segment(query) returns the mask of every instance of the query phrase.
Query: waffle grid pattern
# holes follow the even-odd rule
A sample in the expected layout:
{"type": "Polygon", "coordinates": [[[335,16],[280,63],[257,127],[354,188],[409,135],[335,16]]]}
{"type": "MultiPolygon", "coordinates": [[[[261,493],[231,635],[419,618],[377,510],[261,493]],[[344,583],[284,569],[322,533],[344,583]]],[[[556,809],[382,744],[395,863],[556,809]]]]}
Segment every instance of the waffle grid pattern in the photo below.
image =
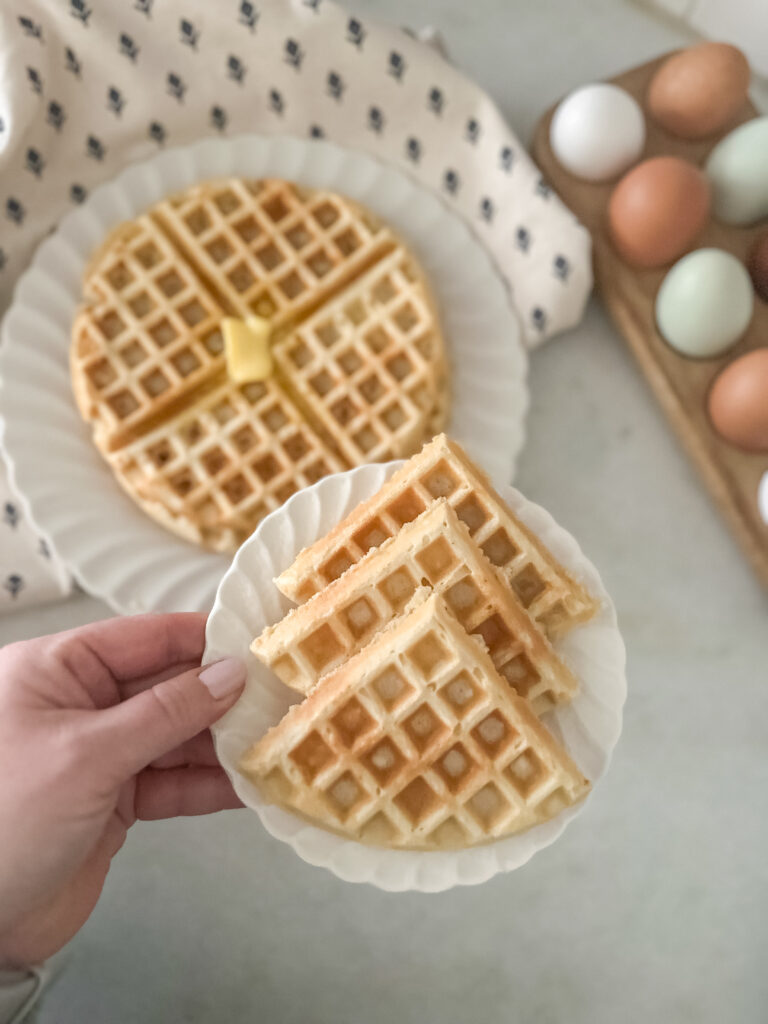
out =
{"type": "Polygon", "coordinates": [[[485,842],[550,818],[585,795],[588,785],[565,753],[536,721],[526,703],[506,688],[479,644],[467,635],[442,600],[433,597],[382,634],[299,705],[243,758],[242,769],[260,782],[268,796],[320,822],[371,844],[417,848],[448,848],[485,842]]]}
{"type": "Polygon", "coordinates": [[[191,393],[223,366],[223,345],[219,327],[223,311],[215,297],[202,286],[193,270],[157,232],[147,217],[141,217],[121,236],[119,242],[103,250],[92,263],[85,280],[94,300],[86,312],[80,313],[74,326],[75,388],[79,403],[97,404],[96,437],[109,451],[126,442],[150,416],[158,416],[168,405],[191,393]]]}
{"type": "Polygon", "coordinates": [[[407,523],[390,542],[353,566],[347,573],[254,640],[251,649],[287,686],[308,694],[322,676],[362,649],[371,638],[403,611],[419,587],[424,587],[441,594],[467,633],[481,636],[497,670],[515,691],[528,699],[535,713],[542,713],[553,705],[571,699],[577,688],[576,680],[555,654],[532,620],[480,550],[445,499],[440,499],[411,522],[410,509],[393,512],[407,523]]]}
{"type": "Polygon", "coordinates": [[[389,230],[359,207],[333,194],[301,190],[277,180],[250,182],[233,179],[198,186],[154,206],[148,214],[118,228],[97,253],[85,274],[85,301],[73,328],[72,375],[77,404],[123,487],[159,522],[185,538],[219,551],[234,551],[265,514],[296,490],[325,474],[377,459],[408,456],[443,423],[447,403],[443,343],[421,274],[389,230]],[[220,324],[223,316],[254,313],[271,318],[278,370],[256,397],[227,378],[220,324]],[[210,393],[229,387],[232,423],[225,428],[208,410],[210,393]],[[314,347],[317,369],[305,374],[295,359],[298,345],[314,347]],[[258,419],[277,406],[288,425],[276,430],[258,419]],[[346,317],[339,346],[321,343],[339,317],[346,317]],[[383,301],[385,287],[403,289],[383,301]],[[334,376],[328,389],[323,385],[331,368],[334,376]],[[384,349],[374,343],[386,333],[384,349]]]}
{"type": "Polygon", "coordinates": [[[330,193],[304,191],[279,180],[249,181],[233,179],[218,187],[201,186],[157,206],[156,219],[175,238],[189,258],[193,259],[235,315],[244,317],[252,313],[269,319],[277,330],[310,306],[320,303],[327,293],[332,293],[397,242],[388,229],[330,193]]]}
{"type": "Polygon", "coordinates": [[[412,263],[406,253],[399,249],[376,264],[358,283],[354,297],[339,296],[274,344],[273,355],[285,379],[351,465],[394,458],[403,451],[412,451],[430,438],[442,420],[443,407],[435,398],[446,390],[446,374],[434,312],[422,286],[414,287],[412,263]]]}
{"type": "Polygon", "coordinates": [[[175,517],[179,531],[189,522],[197,524],[191,540],[202,534],[210,546],[221,546],[227,550],[237,547],[251,534],[254,525],[301,488],[344,468],[332,452],[322,446],[272,379],[234,387],[226,383],[201,399],[194,410],[127,446],[112,457],[119,475],[152,506],[153,514],[166,526],[168,516],[175,517]]]}
{"type": "Polygon", "coordinates": [[[356,509],[331,533],[300,553],[294,563],[276,581],[280,590],[294,601],[305,601],[325,587],[345,571],[437,501],[447,499],[489,561],[505,575],[523,606],[551,637],[562,633],[569,627],[591,616],[596,609],[592,598],[533,537],[502,502],[485,477],[474,468],[459,447],[441,434],[428,444],[401,469],[367,502],[356,509]]]}

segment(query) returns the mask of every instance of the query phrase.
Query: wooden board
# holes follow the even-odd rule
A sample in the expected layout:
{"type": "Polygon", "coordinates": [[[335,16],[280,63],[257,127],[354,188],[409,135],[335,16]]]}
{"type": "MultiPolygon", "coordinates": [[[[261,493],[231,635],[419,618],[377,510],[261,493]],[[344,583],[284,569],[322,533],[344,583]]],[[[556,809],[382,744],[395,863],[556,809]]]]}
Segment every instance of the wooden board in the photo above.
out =
{"type": "MultiPolygon", "coordinates": [[[[745,454],[718,437],[708,419],[705,399],[713,381],[723,367],[745,352],[768,345],[768,305],[755,296],[755,311],[747,334],[725,354],[715,359],[692,359],[679,355],[664,341],[655,326],[655,295],[669,267],[641,271],[622,262],[607,234],[607,203],[616,181],[597,185],[581,181],[566,172],[555,158],[549,143],[549,129],[554,107],[541,119],[534,136],[533,155],[549,182],[592,235],[596,286],[613,320],[630,347],[662,407],[734,533],[764,584],[768,587],[768,527],[761,518],[756,499],[758,483],[768,468],[768,454],[745,454]]],[[[676,155],[701,165],[719,139],[737,125],[755,116],[757,111],[749,102],[730,127],[718,136],[702,142],[684,141],[663,130],[646,114],[647,140],[641,159],[664,154],[676,155]]],[[[710,220],[692,248],[711,246],[722,248],[744,260],[755,238],[765,229],[766,223],[750,228],[733,228],[710,220]]],[[[644,107],[649,79],[668,55],[610,80],[628,91],[644,107]]]]}

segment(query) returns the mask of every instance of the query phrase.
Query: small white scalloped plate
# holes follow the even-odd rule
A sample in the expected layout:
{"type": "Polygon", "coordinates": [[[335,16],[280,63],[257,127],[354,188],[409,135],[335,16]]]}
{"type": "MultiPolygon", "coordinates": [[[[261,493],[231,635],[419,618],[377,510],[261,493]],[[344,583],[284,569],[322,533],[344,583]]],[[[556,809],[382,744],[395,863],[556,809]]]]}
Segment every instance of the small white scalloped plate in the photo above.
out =
{"type": "MultiPolygon", "coordinates": [[[[326,478],[298,493],[264,520],[240,549],[219,587],[207,626],[204,664],[228,655],[243,658],[249,670],[242,698],[212,729],[218,756],[242,801],[257,813],[265,828],[309,863],[326,868],[343,880],[370,883],[384,890],[433,892],[485,881],[498,873],[514,870],[557,839],[571,820],[584,809],[584,803],[564,811],[552,820],[527,831],[490,844],[459,851],[413,852],[370,847],[318,827],[283,809],[265,802],[256,786],[236,769],[243,752],[282,718],[297,696],[248,651],[251,640],[266,626],[280,620],[292,604],[277,589],[272,580],[291,563],[301,549],[323,535],[361,501],[376,492],[402,462],[370,465],[326,478]]],[[[625,651],[612,603],[595,568],[582,553],[576,541],[543,510],[509,486],[499,488],[513,511],[540,537],[558,559],[601,600],[601,610],[588,624],[575,628],[554,647],[580,680],[580,691],[572,703],[547,714],[542,720],[564,745],[593,786],[604,775],[621,732],[623,706],[626,698],[625,651]]]]}
{"type": "Polygon", "coordinates": [[[63,219],[57,231],[40,245],[31,265],[19,281],[3,327],[0,351],[0,430],[13,484],[34,524],[82,585],[121,612],[208,610],[229,559],[190,545],[156,524],[122,491],[91,441],[89,428],[81,421],[72,396],[68,364],[71,322],[81,295],[81,277],[86,260],[113,225],[135,215],[160,198],[200,180],[230,175],[282,177],[312,187],[328,188],[361,201],[395,228],[418,256],[433,286],[452,362],[453,406],[448,431],[472,452],[486,456],[492,470],[508,481],[524,438],[527,358],[508,292],[488,253],[465,225],[437,197],[402,174],[371,158],[323,141],[246,135],[227,139],[205,140],[187,147],[165,151],[150,161],[129,167],[113,181],[96,189],[83,205],[63,219]]]}

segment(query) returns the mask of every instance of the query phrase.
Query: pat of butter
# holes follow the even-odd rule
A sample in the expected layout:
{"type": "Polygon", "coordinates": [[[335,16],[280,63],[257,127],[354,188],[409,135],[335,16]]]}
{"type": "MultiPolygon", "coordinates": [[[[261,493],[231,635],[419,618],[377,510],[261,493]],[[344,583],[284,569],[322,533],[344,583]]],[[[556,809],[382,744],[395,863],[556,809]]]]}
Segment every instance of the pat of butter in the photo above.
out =
{"type": "Polygon", "coordinates": [[[271,324],[269,320],[255,315],[242,320],[238,318],[229,317],[222,319],[222,330],[226,363],[229,377],[237,383],[246,383],[266,380],[273,373],[273,363],[270,347],[271,324]]]}

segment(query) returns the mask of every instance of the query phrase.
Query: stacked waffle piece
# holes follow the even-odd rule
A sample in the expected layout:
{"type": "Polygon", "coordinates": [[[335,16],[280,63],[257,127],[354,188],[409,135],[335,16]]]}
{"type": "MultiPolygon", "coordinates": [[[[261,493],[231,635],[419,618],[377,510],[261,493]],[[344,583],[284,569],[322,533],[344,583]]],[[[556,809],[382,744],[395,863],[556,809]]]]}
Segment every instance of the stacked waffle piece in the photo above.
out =
{"type": "Polygon", "coordinates": [[[136,219],[118,226],[91,259],[84,276],[84,299],[73,324],[70,373],[80,414],[92,427],[94,441],[121,484],[146,512],[181,536],[215,550],[234,551],[263,517],[296,491],[325,475],[363,463],[410,456],[445,423],[448,400],[444,344],[426,281],[413,256],[391,230],[358,205],[333,193],[298,188],[284,181],[231,179],[200,184],[158,203],[136,219]],[[221,327],[224,317],[246,319],[254,314],[269,321],[275,373],[263,381],[239,384],[228,376],[221,327]]]}
{"type": "Polygon", "coordinates": [[[549,640],[593,615],[598,605],[512,513],[458,446],[439,435],[407,463],[382,489],[325,537],[303,552],[277,581],[281,590],[304,601],[253,641],[252,650],[288,686],[307,696],[242,757],[241,770],[258,784],[268,798],[329,829],[365,842],[410,849],[456,848],[486,842],[542,822],[583,797],[590,786],[564,750],[537,719],[545,710],[573,699],[579,683],[556,654],[549,640]]]}

